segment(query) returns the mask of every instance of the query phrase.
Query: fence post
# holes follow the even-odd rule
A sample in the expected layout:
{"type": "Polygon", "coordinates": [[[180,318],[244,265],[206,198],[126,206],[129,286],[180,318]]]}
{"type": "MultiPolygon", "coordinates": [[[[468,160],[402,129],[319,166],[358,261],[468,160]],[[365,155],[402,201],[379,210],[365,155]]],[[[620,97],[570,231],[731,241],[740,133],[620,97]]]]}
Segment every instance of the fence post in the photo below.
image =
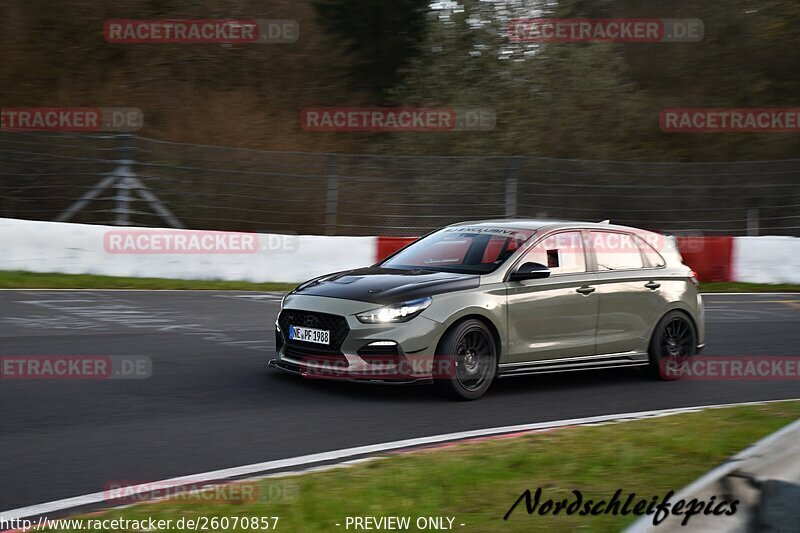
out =
{"type": "Polygon", "coordinates": [[[337,218],[338,208],[338,192],[339,186],[338,163],[336,158],[336,154],[328,154],[327,159],[328,172],[327,181],[326,216],[325,225],[325,235],[336,235],[337,218]]]}
{"type": "Polygon", "coordinates": [[[57,222],[66,222],[88,205],[94,200],[98,199],[105,190],[114,187],[117,195],[115,198],[117,202],[116,207],[112,210],[116,215],[115,224],[120,225],[127,219],[130,212],[128,205],[130,201],[129,192],[132,187],[130,182],[133,178],[130,142],[132,135],[128,134],[122,134],[117,137],[120,141],[116,168],[105,176],[102,180],[85,193],[58,216],[53,220],[57,222]]]}
{"type": "Polygon", "coordinates": [[[130,207],[132,199],[130,193],[133,185],[130,179],[134,175],[131,168],[133,164],[131,146],[131,134],[121,134],[117,136],[119,142],[118,149],[118,167],[113,171],[113,175],[118,178],[116,184],[116,194],[115,198],[116,204],[114,209],[116,226],[130,226],[130,214],[133,212],[130,207]]]}
{"type": "Polygon", "coordinates": [[[747,236],[759,236],[759,208],[755,207],[756,208],[749,208],[747,211],[747,236]]]}
{"type": "Polygon", "coordinates": [[[506,176],[505,209],[505,218],[513,218],[517,216],[517,196],[518,182],[517,175],[522,163],[522,157],[512,157],[506,176]]]}

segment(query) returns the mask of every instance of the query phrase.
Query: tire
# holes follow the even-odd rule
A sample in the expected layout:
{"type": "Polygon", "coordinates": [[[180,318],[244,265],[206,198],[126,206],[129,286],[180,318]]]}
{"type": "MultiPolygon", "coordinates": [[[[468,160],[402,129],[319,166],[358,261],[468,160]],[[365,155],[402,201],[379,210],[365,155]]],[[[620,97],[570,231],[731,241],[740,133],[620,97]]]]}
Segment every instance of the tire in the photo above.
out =
{"type": "Polygon", "coordinates": [[[693,322],[686,313],[678,311],[671,311],[660,320],[654,331],[649,348],[649,358],[648,373],[653,377],[666,381],[673,381],[681,378],[678,373],[666,373],[662,367],[667,358],[674,359],[678,364],[695,355],[697,348],[697,333],[693,322]]]}
{"type": "Polygon", "coordinates": [[[484,323],[476,319],[467,319],[452,326],[447,330],[438,345],[435,359],[434,382],[437,391],[448,398],[460,400],[473,400],[482,396],[489,388],[497,372],[498,350],[493,334],[484,323]]]}

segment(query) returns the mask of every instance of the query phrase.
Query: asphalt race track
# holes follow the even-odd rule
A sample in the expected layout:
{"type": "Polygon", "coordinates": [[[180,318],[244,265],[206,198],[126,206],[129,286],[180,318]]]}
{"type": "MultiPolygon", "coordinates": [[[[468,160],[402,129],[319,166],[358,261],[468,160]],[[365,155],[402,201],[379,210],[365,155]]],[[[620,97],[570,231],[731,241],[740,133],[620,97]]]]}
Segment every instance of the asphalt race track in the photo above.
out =
{"type": "MultiPolygon", "coordinates": [[[[153,360],[153,375],[147,380],[0,380],[0,511],[100,491],[111,481],[144,482],[348,447],[471,429],[664,408],[800,397],[800,381],[764,382],[698,381],[668,383],[649,380],[634,369],[523,377],[499,381],[484,399],[463,403],[441,400],[426,386],[397,387],[312,381],[265,368],[273,348],[273,326],[281,295],[234,292],[58,291],[0,291],[0,355],[145,355],[153,360]]],[[[706,355],[800,355],[800,295],[707,295],[708,342],[706,355]]]]}

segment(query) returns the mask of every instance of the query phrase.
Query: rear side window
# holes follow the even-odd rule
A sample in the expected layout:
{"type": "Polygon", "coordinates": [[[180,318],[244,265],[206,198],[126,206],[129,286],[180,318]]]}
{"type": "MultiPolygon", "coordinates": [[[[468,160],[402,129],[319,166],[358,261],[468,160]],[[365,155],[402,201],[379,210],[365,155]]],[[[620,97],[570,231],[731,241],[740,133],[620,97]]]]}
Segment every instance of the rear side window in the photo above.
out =
{"type": "Polygon", "coordinates": [[[660,268],[666,266],[666,263],[663,257],[649,244],[637,236],[637,241],[644,255],[649,267],[654,268],[660,268]]]}
{"type": "Polygon", "coordinates": [[[623,233],[612,232],[590,231],[590,242],[594,252],[599,271],[608,271],[640,269],[645,267],[641,251],[635,235],[623,233]]]}

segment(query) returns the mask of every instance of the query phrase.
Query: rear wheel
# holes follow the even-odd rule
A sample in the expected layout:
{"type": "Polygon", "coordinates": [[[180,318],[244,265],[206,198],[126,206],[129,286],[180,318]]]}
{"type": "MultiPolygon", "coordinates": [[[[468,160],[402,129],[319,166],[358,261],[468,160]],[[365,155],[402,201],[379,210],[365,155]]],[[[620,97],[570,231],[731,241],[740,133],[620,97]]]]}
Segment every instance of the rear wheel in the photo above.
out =
{"type": "Polygon", "coordinates": [[[434,383],[439,392],[451,398],[463,400],[471,400],[482,396],[490,386],[495,376],[497,368],[497,347],[492,333],[484,323],[476,319],[468,319],[454,325],[446,332],[438,346],[434,374],[434,383]]]}
{"type": "Polygon", "coordinates": [[[696,354],[697,344],[697,336],[694,324],[687,315],[679,311],[672,311],[663,317],[656,327],[651,341],[649,350],[650,364],[649,369],[652,376],[665,380],[674,380],[680,377],[673,369],[679,369],[688,359],[696,354]],[[667,368],[667,363],[671,364],[667,368]]]}

